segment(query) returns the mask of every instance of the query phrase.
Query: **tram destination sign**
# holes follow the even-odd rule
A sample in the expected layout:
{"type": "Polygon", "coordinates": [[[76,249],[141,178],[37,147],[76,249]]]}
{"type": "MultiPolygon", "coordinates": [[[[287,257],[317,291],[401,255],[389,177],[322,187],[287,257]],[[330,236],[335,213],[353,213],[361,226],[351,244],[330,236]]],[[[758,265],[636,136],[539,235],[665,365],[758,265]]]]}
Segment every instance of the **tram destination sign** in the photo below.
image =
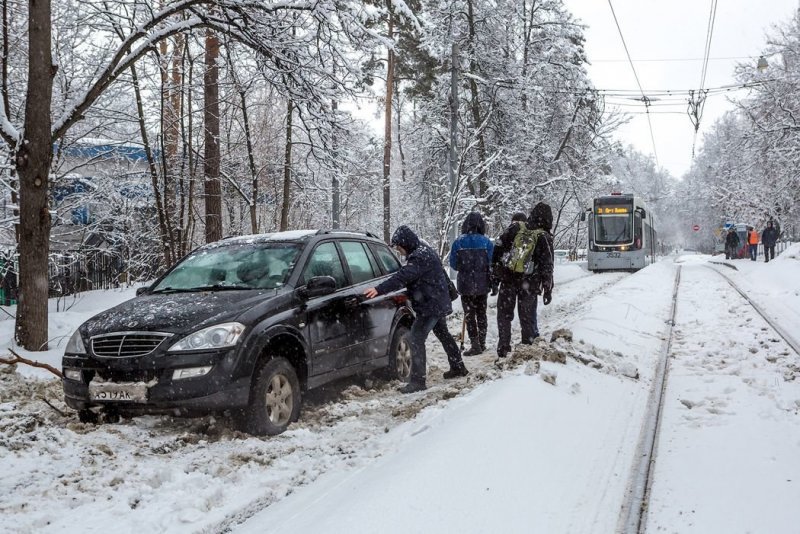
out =
{"type": "Polygon", "coordinates": [[[630,211],[629,207],[625,206],[596,206],[596,212],[598,215],[615,214],[628,214],[630,211]]]}

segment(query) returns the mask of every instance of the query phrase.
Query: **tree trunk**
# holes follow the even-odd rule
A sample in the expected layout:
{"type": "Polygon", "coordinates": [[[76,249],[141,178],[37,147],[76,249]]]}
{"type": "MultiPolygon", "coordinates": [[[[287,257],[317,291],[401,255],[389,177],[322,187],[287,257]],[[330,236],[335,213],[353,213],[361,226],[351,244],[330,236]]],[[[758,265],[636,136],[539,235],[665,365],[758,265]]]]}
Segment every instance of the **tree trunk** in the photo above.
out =
{"type": "Polygon", "coordinates": [[[395,100],[395,109],[397,125],[396,127],[397,133],[397,143],[400,160],[400,170],[401,182],[405,183],[407,178],[405,154],[404,154],[401,130],[401,117],[402,103],[400,100],[400,93],[397,86],[397,80],[395,80],[394,94],[395,100]]]}
{"type": "MultiPolygon", "coordinates": [[[[2,103],[6,118],[11,119],[11,110],[9,96],[9,88],[8,84],[9,80],[8,63],[9,59],[8,0],[3,0],[2,9],[2,32],[3,36],[2,61],[2,103]]],[[[16,178],[16,171],[13,166],[13,156],[12,154],[10,163],[12,167],[10,170],[10,188],[11,204],[14,206],[19,206],[18,197],[18,186],[16,178]]],[[[17,221],[14,226],[15,243],[19,244],[19,225],[17,221]]],[[[13,211],[13,215],[18,221],[19,211],[16,207],[13,211]]]]}
{"type": "Polygon", "coordinates": [[[205,153],[204,160],[205,190],[205,228],[206,242],[210,243],[222,239],[222,217],[220,171],[220,129],[218,71],[217,60],[219,56],[219,41],[213,31],[207,29],[205,45],[204,106],[205,153]]]}
{"type": "MultiPolygon", "coordinates": [[[[384,143],[383,166],[383,224],[384,242],[390,242],[391,230],[390,176],[391,164],[392,132],[392,105],[394,78],[394,50],[389,48],[387,60],[385,107],[385,120],[384,143]]],[[[391,0],[387,0],[388,14],[388,27],[387,36],[390,41],[393,39],[393,16],[391,0]]]]}
{"type": "Polygon", "coordinates": [[[250,217],[251,221],[251,230],[254,235],[258,233],[257,205],[258,195],[258,173],[255,165],[254,154],[250,129],[245,90],[241,88],[240,95],[243,117],[243,124],[248,155],[248,163],[252,181],[251,188],[251,196],[249,204],[250,217]]]}
{"type": "Polygon", "coordinates": [[[18,343],[27,350],[38,351],[47,349],[48,322],[48,268],[50,215],[48,203],[48,182],[53,150],[51,127],[51,102],[54,70],[51,47],[51,6],[49,0],[29,0],[28,26],[29,36],[28,81],[25,111],[24,138],[17,150],[16,165],[20,183],[20,201],[19,286],[20,290],[16,326],[16,338],[18,343]]]}
{"type": "Polygon", "coordinates": [[[164,258],[165,266],[170,266],[174,261],[172,237],[167,230],[166,219],[167,216],[159,189],[159,183],[157,167],[147,134],[142,100],[137,71],[133,65],[130,70],[133,84],[141,137],[147,161],[153,187],[155,206],[157,214],[164,258]]]}
{"type": "Polygon", "coordinates": [[[475,37],[476,37],[473,7],[473,0],[468,0],[468,19],[470,46],[470,72],[474,75],[469,78],[469,84],[471,95],[471,108],[473,123],[478,140],[478,152],[479,164],[481,168],[478,178],[478,186],[476,190],[471,186],[472,193],[479,197],[483,197],[488,190],[486,166],[486,145],[482,122],[479,94],[476,80],[474,76],[478,76],[477,69],[477,64],[475,60],[476,46],[475,37]]]}
{"type": "Polygon", "coordinates": [[[292,153],[292,132],[293,110],[294,106],[293,101],[289,100],[287,104],[286,131],[286,139],[284,165],[283,194],[279,231],[284,231],[288,230],[289,224],[288,220],[291,197],[291,175],[292,153]]]}
{"type": "MultiPolygon", "coordinates": [[[[339,131],[335,122],[332,129],[332,150],[334,159],[332,177],[331,191],[332,201],[331,207],[332,225],[332,229],[340,229],[340,213],[341,209],[340,194],[340,183],[338,173],[338,137],[339,131]]],[[[338,107],[338,101],[332,100],[332,112],[335,119],[338,107]]]]}

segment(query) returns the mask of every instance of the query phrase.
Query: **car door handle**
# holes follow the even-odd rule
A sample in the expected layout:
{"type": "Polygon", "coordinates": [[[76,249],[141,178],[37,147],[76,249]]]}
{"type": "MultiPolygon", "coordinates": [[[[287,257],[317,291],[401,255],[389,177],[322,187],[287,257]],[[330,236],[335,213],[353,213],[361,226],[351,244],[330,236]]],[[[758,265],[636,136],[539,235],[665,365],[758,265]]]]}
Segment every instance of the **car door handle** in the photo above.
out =
{"type": "Polygon", "coordinates": [[[354,308],[358,307],[363,300],[363,299],[358,296],[353,296],[349,297],[346,297],[343,301],[344,305],[348,308],[354,308]]]}

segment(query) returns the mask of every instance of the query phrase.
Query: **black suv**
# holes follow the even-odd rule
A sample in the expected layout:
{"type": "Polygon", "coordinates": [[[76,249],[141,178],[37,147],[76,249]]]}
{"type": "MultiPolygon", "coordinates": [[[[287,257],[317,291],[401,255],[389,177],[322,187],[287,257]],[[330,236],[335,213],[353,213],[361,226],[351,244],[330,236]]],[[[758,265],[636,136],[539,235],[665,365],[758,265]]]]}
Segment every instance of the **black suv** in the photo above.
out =
{"type": "Polygon", "coordinates": [[[169,412],[178,414],[229,410],[245,430],[256,435],[278,434],[299,417],[301,392],[345,376],[384,369],[390,377],[407,381],[410,370],[410,351],[407,336],[413,316],[404,291],[365,300],[362,293],[398,269],[400,264],[390,248],[371,234],[339,231],[293,231],[225,239],[199,248],[186,256],[151,286],[137,291],[137,297],[95,316],[79,327],[68,343],[63,360],[65,399],[83,421],[97,420],[96,406],[102,407],[110,419],[122,414],[169,412]]]}

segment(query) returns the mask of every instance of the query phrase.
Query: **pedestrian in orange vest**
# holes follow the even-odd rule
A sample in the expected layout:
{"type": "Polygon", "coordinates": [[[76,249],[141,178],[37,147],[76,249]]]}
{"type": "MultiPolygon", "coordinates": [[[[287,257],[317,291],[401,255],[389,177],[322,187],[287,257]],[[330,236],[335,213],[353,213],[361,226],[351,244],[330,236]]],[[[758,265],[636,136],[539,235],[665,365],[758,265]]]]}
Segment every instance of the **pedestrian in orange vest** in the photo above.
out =
{"type": "Polygon", "coordinates": [[[751,261],[756,261],[759,240],[759,236],[756,230],[752,227],[748,227],[747,240],[748,245],[748,249],[751,261]]]}

